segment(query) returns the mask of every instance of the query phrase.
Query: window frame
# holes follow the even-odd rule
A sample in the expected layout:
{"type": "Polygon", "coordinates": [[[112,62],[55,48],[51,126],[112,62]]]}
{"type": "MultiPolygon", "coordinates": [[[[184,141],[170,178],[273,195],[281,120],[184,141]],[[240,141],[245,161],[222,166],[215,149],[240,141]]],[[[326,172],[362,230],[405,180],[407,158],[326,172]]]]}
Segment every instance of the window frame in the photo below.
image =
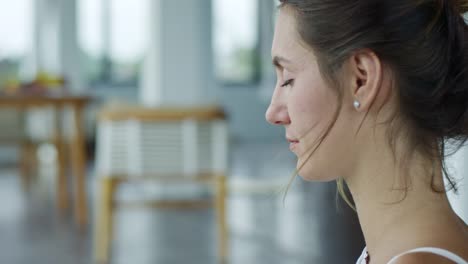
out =
{"type": "MultiPolygon", "coordinates": [[[[144,56],[140,59],[139,64],[140,69],[134,77],[124,80],[116,80],[116,78],[112,78],[112,73],[116,63],[112,60],[111,49],[111,30],[112,32],[111,17],[109,11],[111,7],[111,0],[94,0],[97,1],[101,1],[103,18],[100,25],[102,28],[103,42],[102,53],[96,58],[98,62],[100,71],[96,78],[89,78],[85,73],[83,76],[85,81],[90,88],[95,89],[124,88],[132,87],[130,88],[135,89],[139,88],[140,78],[140,73],[144,60],[143,61],[144,56]]],[[[80,45],[78,48],[83,56],[89,55],[80,45]]]]}
{"type": "MultiPolygon", "coordinates": [[[[213,61],[213,74],[215,83],[223,87],[228,88],[247,88],[259,86],[261,84],[263,76],[262,75],[263,66],[262,65],[262,49],[261,51],[262,43],[262,23],[261,17],[262,13],[260,1],[265,1],[263,0],[256,0],[258,6],[257,11],[256,24],[257,30],[256,43],[254,47],[253,51],[257,58],[253,63],[254,70],[253,75],[250,79],[246,80],[242,80],[236,81],[228,80],[221,78],[217,75],[216,62],[216,51],[214,45],[212,49],[213,61]]],[[[212,43],[215,38],[214,30],[211,31],[213,32],[212,39],[212,43]]],[[[215,25],[213,20],[212,25],[213,29],[215,25]]],[[[212,16],[212,17],[214,21],[214,16],[212,16]]],[[[216,0],[212,0],[212,2],[216,0]]]]}

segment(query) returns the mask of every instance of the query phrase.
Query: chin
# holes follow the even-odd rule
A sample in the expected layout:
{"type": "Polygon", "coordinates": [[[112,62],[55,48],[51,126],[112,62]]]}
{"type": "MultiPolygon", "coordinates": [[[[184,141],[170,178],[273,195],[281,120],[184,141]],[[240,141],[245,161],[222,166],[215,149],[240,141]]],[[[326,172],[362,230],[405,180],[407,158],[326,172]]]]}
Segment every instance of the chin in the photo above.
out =
{"type": "MultiPolygon", "coordinates": [[[[338,177],[333,176],[334,174],[329,168],[327,171],[326,167],[331,168],[330,166],[314,166],[313,161],[312,163],[310,159],[302,168],[298,173],[298,177],[299,176],[306,181],[317,182],[329,182],[338,179],[338,177]]],[[[302,161],[298,160],[297,164],[296,169],[299,169],[299,165],[300,167],[302,161]]]]}

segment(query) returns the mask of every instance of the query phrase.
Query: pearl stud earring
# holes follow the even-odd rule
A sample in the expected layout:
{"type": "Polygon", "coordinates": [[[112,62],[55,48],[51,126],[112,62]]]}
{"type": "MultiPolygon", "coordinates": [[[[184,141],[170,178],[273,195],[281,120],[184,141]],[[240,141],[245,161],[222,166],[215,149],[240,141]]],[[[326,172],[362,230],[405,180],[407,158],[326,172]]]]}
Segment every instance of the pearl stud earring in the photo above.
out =
{"type": "Polygon", "coordinates": [[[355,100],[354,103],[354,107],[357,109],[359,109],[360,105],[360,102],[357,100],[355,100]]]}

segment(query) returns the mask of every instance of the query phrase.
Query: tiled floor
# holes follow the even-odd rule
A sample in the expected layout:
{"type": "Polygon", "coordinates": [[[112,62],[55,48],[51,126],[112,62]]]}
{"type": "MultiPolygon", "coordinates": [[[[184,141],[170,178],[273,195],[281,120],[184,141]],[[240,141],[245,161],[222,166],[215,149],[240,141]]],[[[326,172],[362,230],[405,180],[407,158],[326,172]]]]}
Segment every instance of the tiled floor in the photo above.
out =
{"type": "MultiPolygon", "coordinates": [[[[232,165],[230,179],[231,194],[228,203],[228,219],[231,239],[230,244],[230,264],[264,264],[353,263],[363,247],[363,241],[355,214],[340,201],[337,207],[334,183],[310,183],[297,179],[288,194],[284,206],[282,202],[283,195],[275,192],[278,186],[285,186],[294,165],[294,159],[287,151],[287,146],[280,144],[246,144],[236,146],[231,157],[232,165]]],[[[2,202],[0,209],[0,263],[25,264],[73,264],[92,263],[92,225],[83,233],[74,226],[70,215],[61,216],[56,214],[52,192],[53,188],[51,179],[41,180],[30,193],[26,194],[21,190],[16,170],[1,170],[0,175],[0,198],[2,202]]],[[[169,264],[216,264],[216,240],[214,212],[210,209],[195,210],[168,210],[122,209],[116,213],[116,227],[112,263],[125,264],[144,264],[148,263],[169,264]]],[[[90,172],[89,190],[94,190],[93,176],[90,172]]],[[[127,191],[131,194],[134,187],[128,186],[127,191]]],[[[90,194],[89,201],[94,199],[90,194]]]]}

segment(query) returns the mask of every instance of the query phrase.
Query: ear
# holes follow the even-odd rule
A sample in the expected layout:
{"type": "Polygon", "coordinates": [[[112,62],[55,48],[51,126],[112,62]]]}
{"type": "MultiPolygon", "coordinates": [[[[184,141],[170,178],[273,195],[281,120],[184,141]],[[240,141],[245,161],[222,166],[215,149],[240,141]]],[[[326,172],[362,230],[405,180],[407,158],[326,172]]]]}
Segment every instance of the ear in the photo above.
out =
{"type": "Polygon", "coordinates": [[[373,51],[368,49],[365,49],[353,54],[350,59],[351,85],[351,95],[353,99],[358,101],[360,105],[357,109],[357,111],[367,112],[372,106],[379,92],[382,82],[383,77],[381,61],[373,51]]]}

